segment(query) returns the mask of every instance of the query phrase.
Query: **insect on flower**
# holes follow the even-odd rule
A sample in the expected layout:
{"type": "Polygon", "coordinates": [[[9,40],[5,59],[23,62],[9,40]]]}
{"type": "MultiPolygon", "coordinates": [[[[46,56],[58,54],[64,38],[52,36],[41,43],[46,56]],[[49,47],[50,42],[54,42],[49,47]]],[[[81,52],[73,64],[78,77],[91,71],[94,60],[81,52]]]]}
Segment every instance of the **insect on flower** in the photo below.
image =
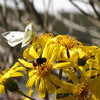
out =
{"type": "Polygon", "coordinates": [[[2,36],[6,39],[7,39],[8,44],[12,47],[13,47],[21,43],[22,43],[21,47],[25,47],[28,43],[32,41],[34,38],[35,37],[33,24],[29,21],[28,22],[28,23],[25,29],[25,32],[15,31],[11,31],[2,33],[2,36]]]}
{"type": "Polygon", "coordinates": [[[67,48],[67,55],[69,59],[70,57],[69,50],[67,48]]]}
{"type": "Polygon", "coordinates": [[[35,67],[42,64],[48,60],[44,57],[44,58],[39,57],[41,58],[37,58],[37,59],[33,61],[34,68],[35,67]]]}

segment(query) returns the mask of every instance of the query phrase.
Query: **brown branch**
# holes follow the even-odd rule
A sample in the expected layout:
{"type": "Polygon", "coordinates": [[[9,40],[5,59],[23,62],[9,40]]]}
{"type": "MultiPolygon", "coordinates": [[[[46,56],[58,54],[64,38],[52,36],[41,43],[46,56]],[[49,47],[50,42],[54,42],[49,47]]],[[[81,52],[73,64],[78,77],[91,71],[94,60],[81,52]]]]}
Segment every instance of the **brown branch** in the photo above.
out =
{"type": "Polygon", "coordinates": [[[100,15],[97,11],[94,5],[94,2],[91,0],[89,0],[89,2],[94,11],[98,18],[99,21],[100,19],[100,15]]]}
{"type": "Polygon", "coordinates": [[[100,1],[98,0],[92,0],[99,8],[100,6],[100,1]]]}
{"type": "Polygon", "coordinates": [[[49,19],[48,13],[50,5],[51,0],[49,0],[47,9],[46,10],[45,1],[43,0],[44,8],[44,28],[45,32],[48,32],[48,22],[49,24],[48,20],[49,22],[48,17],[49,19]]]}
{"type": "Polygon", "coordinates": [[[88,4],[88,1],[80,0],[73,0],[79,2],[86,4],[88,4]]]}
{"type": "Polygon", "coordinates": [[[21,16],[20,12],[18,8],[18,4],[16,0],[14,0],[14,1],[16,8],[16,12],[15,12],[18,17],[18,19],[21,23],[21,16]]]}
{"type": "Polygon", "coordinates": [[[91,29],[89,29],[85,27],[82,26],[70,21],[67,19],[63,17],[59,14],[58,13],[54,13],[55,18],[60,21],[64,24],[65,24],[65,26],[71,27],[75,29],[84,33],[84,34],[88,34],[87,33],[91,35],[91,36],[95,38],[100,39],[100,33],[91,29]]]}
{"type": "Polygon", "coordinates": [[[0,4],[0,11],[3,23],[7,32],[8,28],[7,27],[7,18],[6,5],[6,1],[4,0],[5,2],[4,1],[4,6],[1,6],[0,4]]]}
{"type": "Polygon", "coordinates": [[[74,0],[70,0],[70,1],[79,11],[85,15],[94,19],[98,20],[98,19],[88,14],[84,11],[78,6],[72,1],[74,0]]]}
{"type": "Polygon", "coordinates": [[[40,24],[43,29],[43,24],[42,17],[41,19],[39,12],[38,14],[34,7],[32,3],[29,2],[29,0],[23,0],[24,3],[27,7],[27,9],[31,14],[33,17],[34,15],[37,20],[39,25],[40,24]]]}
{"type": "Polygon", "coordinates": [[[92,23],[96,26],[100,28],[100,22],[97,20],[91,19],[93,18],[88,17],[88,18],[91,22],[92,23]]]}
{"type": "Polygon", "coordinates": [[[48,13],[45,6],[45,1],[43,0],[44,10],[44,24],[43,24],[45,32],[48,32],[47,26],[48,24],[48,13]]]}

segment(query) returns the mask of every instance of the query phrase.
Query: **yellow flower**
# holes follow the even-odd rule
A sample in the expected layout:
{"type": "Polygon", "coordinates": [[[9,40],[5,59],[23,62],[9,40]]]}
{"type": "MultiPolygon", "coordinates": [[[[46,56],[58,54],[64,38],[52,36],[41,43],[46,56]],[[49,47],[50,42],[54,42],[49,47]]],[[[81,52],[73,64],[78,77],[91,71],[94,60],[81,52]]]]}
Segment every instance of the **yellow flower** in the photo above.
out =
{"type": "Polygon", "coordinates": [[[51,45],[55,44],[59,44],[60,48],[58,52],[58,55],[56,60],[59,61],[67,61],[68,59],[68,57],[69,59],[71,54],[72,48],[74,48],[78,47],[82,45],[83,44],[76,39],[77,38],[72,38],[68,35],[59,35],[55,37],[48,40],[47,44],[50,44],[48,45],[53,44],[51,45]]]}
{"type": "Polygon", "coordinates": [[[53,66],[54,69],[62,69],[75,68],[78,70],[79,64],[78,66],[79,53],[78,52],[73,50],[72,52],[71,50],[71,54],[69,60],[68,58],[66,62],[64,62],[58,63],[53,66]]]}
{"type": "Polygon", "coordinates": [[[24,51],[23,56],[26,60],[27,58],[27,62],[28,61],[32,60],[32,58],[30,54],[29,53],[31,47],[33,47],[37,52],[39,56],[40,56],[40,55],[44,48],[46,44],[49,39],[54,37],[53,34],[54,33],[47,33],[49,34],[45,33],[46,34],[43,33],[41,34],[37,34],[39,35],[35,36],[34,41],[33,39],[32,43],[29,48],[28,48],[24,51]]]}
{"type": "Polygon", "coordinates": [[[84,54],[78,61],[80,66],[81,65],[83,64],[84,68],[87,69],[91,70],[91,76],[97,76],[97,78],[99,74],[100,76],[100,56],[99,58],[100,52],[100,48],[99,48],[95,46],[82,46],[80,47],[84,53],[84,54]]]}
{"type": "MultiPolygon", "coordinates": [[[[66,59],[66,62],[59,63],[55,64],[53,68],[58,69],[63,69],[72,68],[76,68],[78,70],[80,66],[83,67],[85,67],[87,69],[91,69],[93,66],[96,70],[97,69],[99,65],[96,64],[99,64],[99,59],[98,58],[99,54],[97,54],[96,55],[98,48],[99,47],[93,46],[81,46],[77,48],[71,48],[73,49],[69,50],[70,56],[70,58],[66,59]]],[[[97,73],[94,73],[96,71],[93,72],[92,70],[92,75],[93,73],[95,74],[97,73]]],[[[99,53],[100,53],[100,51],[98,52],[99,53]]]]}
{"type": "Polygon", "coordinates": [[[54,37],[53,33],[44,33],[46,34],[42,33],[41,35],[39,32],[33,41],[32,44],[33,45],[35,49],[39,46],[40,46],[40,47],[43,51],[43,47],[44,48],[46,43],[49,39],[54,37]]]}
{"type": "Polygon", "coordinates": [[[95,78],[98,78],[100,75],[100,48],[96,47],[94,50],[94,54],[93,58],[95,59],[90,59],[87,61],[87,65],[85,65],[89,67],[90,70],[91,68],[91,76],[95,76],[95,78]]]}
{"type": "Polygon", "coordinates": [[[86,72],[83,67],[80,67],[81,77],[80,79],[77,77],[75,73],[68,69],[65,70],[66,75],[69,77],[72,82],[73,83],[68,83],[70,84],[74,87],[70,88],[71,87],[67,85],[67,86],[64,87],[60,86],[62,87],[58,89],[57,88],[56,93],[68,93],[69,95],[65,97],[58,99],[56,100],[98,100],[96,99],[92,99],[94,98],[98,98],[98,97],[100,98],[99,94],[100,95],[99,89],[96,87],[98,83],[98,86],[99,86],[100,81],[98,82],[94,79],[91,79],[91,70],[90,72],[86,72]],[[96,95],[96,94],[98,90],[98,95],[96,95]]]}
{"type": "Polygon", "coordinates": [[[70,49],[80,44],[83,44],[79,42],[76,38],[72,38],[68,35],[58,35],[56,38],[57,43],[69,49],[70,49]]]}
{"type": "Polygon", "coordinates": [[[28,75],[29,75],[29,80],[27,82],[26,86],[30,89],[32,89],[33,84],[35,83],[35,87],[38,92],[39,92],[39,96],[41,97],[45,97],[46,91],[47,89],[49,92],[50,93],[54,93],[55,89],[55,88],[54,84],[59,86],[63,85],[64,87],[66,83],[62,81],[55,76],[53,74],[53,66],[56,58],[57,52],[58,49],[59,51],[59,45],[58,47],[56,43],[55,45],[49,46],[51,45],[46,45],[44,49],[42,55],[41,53],[41,57],[39,57],[38,53],[35,51],[33,47],[30,48],[29,53],[33,58],[33,61],[29,62],[24,61],[26,60],[19,59],[19,62],[23,65],[28,68],[30,68],[28,75]]]}
{"type": "Polygon", "coordinates": [[[98,69],[98,74],[100,74],[100,48],[96,48],[95,53],[94,59],[93,62],[93,66],[97,71],[98,69]]]}
{"type": "MultiPolygon", "coordinates": [[[[20,63],[18,62],[15,63],[15,65],[11,69],[6,69],[6,70],[2,71],[2,74],[0,74],[0,93],[3,94],[5,93],[5,87],[8,89],[9,87],[7,86],[7,84],[10,84],[9,82],[13,82],[14,83],[14,81],[11,78],[14,77],[24,76],[21,72],[18,72],[18,71],[25,71],[25,68],[20,66],[20,63]],[[20,67],[19,66],[20,66],[20,67]]],[[[9,89],[9,90],[14,91],[12,89],[9,89]]],[[[13,88],[14,88],[14,87],[13,88]]]]}

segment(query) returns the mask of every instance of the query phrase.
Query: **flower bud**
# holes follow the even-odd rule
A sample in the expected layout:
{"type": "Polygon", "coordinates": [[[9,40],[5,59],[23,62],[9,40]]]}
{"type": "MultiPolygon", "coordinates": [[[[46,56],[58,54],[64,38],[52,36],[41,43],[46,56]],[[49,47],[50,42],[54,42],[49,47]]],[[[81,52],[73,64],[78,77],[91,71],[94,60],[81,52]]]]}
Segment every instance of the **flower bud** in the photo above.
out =
{"type": "Polygon", "coordinates": [[[12,78],[8,78],[4,84],[5,88],[12,92],[17,91],[19,88],[17,82],[12,78]]]}

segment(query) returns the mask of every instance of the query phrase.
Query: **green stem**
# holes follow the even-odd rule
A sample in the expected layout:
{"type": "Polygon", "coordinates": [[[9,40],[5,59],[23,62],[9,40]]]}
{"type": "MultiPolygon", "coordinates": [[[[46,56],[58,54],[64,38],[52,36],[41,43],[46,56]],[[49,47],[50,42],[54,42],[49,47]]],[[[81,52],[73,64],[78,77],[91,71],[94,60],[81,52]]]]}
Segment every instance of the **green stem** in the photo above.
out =
{"type": "Polygon", "coordinates": [[[22,95],[32,100],[37,100],[35,99],[30,97],[23,92],[19,89],[15,92],[17,92],[22,95]]]}
{"type": "Polygon", "coordinates": [[[59,78],[61,81],[62,75],[62,69],[60,69],[59,74],[59,78]]]}
{"type": "Polygon", "coordinates": [[[45,96],[44,100],[49,100],[49,95],[47,90],[46,93],[46,98],[45,96]]]}
{"type": "MultiPolygon", "coordinates": [[[[59,78],[61,81],[62,75],[62,69],[60,69],[59,72],[59,78]]],[[[57,92],[56,97],[57,100],[59,98],[59,94],[57,92]]],[[[57,90],[59,87],[60,86],[57,86],[57,90]]]]}

